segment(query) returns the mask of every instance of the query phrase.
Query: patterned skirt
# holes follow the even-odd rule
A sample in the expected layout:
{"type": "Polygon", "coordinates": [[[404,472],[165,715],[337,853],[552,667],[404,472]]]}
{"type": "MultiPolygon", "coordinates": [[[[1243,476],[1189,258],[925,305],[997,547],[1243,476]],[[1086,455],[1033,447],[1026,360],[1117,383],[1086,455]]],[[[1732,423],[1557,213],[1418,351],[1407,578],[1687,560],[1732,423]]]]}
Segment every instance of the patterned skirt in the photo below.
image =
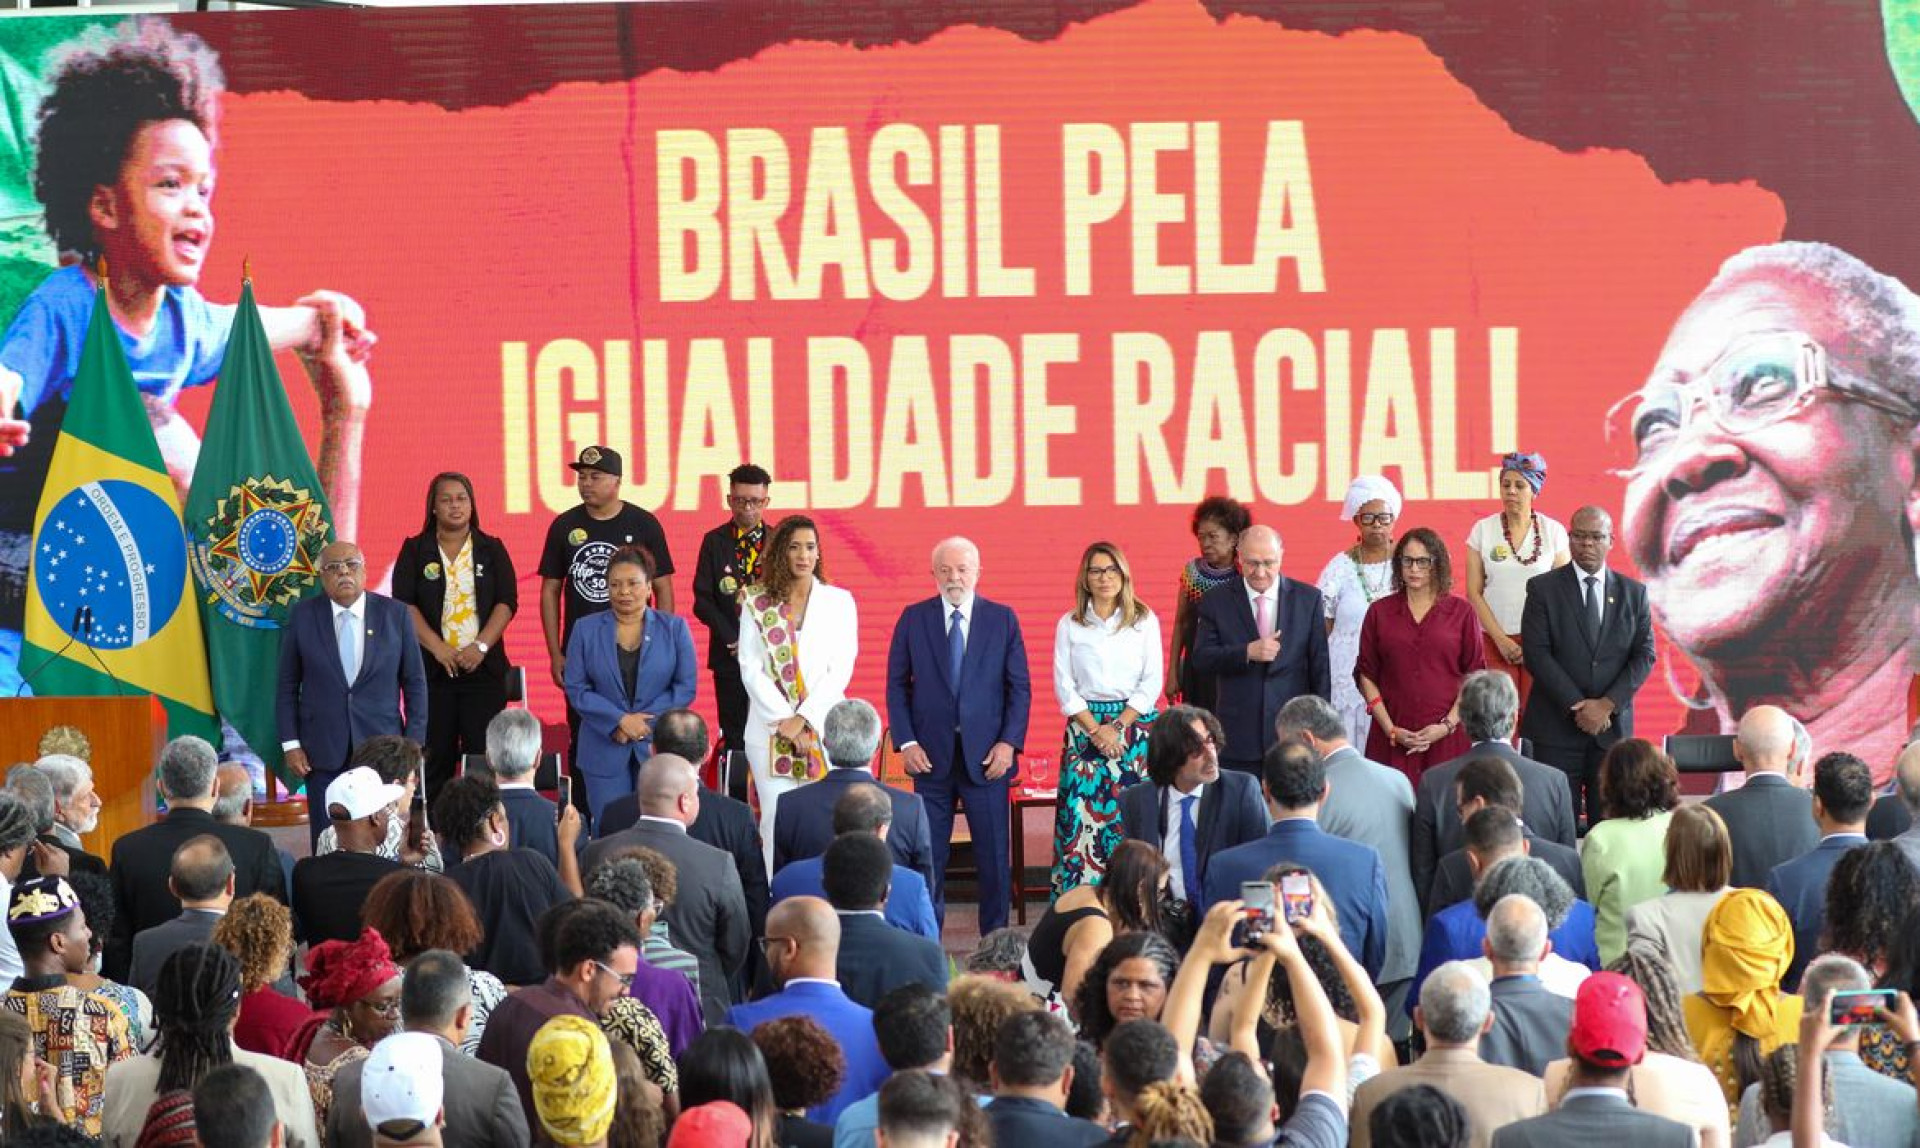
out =
{"type": "MultiPolygon", "coordinates": [[[[1108,858],[1123,837],[1118,804],[1119,794],[1144,778],[1148,732],[1155,713],[1142,715],[1126,734],[1124,754],[1117,760],[1109,759],[1094,746],[1087,733],[1072,721],[1067,722],[1061,759],[1055,834],[1055,860],[1052,872],[1052,897],[1057,897],[1083,884],[1100,884],[1108,858]]],[[[1126,709],[1125,701],[1090,701],[1089,710],[1099,722],[1110,721],[1126,709]]]]}

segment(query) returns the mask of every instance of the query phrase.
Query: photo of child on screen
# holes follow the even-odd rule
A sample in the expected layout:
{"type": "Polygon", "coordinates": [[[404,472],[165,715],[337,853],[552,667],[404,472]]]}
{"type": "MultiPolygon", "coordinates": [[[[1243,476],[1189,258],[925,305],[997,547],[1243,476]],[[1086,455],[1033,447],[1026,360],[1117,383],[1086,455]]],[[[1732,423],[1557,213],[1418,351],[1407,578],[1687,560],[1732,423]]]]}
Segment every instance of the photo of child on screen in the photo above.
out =
{"type": "MultiPolygon", "coordinates": [[[[51,58],[38,120],[34,190],[62,264],[31,293],[0,340],[0,508],[0,696],[12,696],[21,686],[18,667],[31,530],[51,454],[67,406],[103,262],[109,306],[171,477],[184,502],[199,452],[200,437],[175,408],[182,390],[212,382],[220,371],[235,307],[211,303],[197,289],[214,233],[213,202],[219,99],[225,84],[217,57],[203,41],[156,18],[137,18],[84,34],[51,58]]],[[[375,341],[356,302],[332,291],[317,291],[288,306],[258,309],[272,347],[296,350],[319,400],[323,433],[317,469],[341,537],[353,537],[357,521],[364,426],[373,391],[366,361],[375,341]]]]}

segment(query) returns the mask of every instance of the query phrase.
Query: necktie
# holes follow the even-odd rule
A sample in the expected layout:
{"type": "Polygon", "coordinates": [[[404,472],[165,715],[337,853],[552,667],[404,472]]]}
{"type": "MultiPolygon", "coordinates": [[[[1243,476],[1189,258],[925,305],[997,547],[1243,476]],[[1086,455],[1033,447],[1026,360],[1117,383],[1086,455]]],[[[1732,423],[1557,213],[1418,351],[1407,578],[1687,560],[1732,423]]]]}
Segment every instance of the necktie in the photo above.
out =
{"type": "Polygon", "coordinates": [[[965,639],[962,622],[963,614],[957,607],[951,611],[948,635],[948,657],[949,679],[957,694],[958,691],[965,646],[965,639]]]}
{"type": "Polygon", "coordinates": [[[1584,578],[1586,589],[1586,604],[1587,620],[1596,639],[1601,629],[1601,593],[1598,586],[1598,578],[1594,575],[1588,575],[1584,578]]]}
{"type": "Polygon", "coordinates": [[[1274,634],[1273,601],[1267,594],[1262,594],[1256,597],[1256,623],[1259,636],[1263,640],[1271,638],[1274,634]]]}
{"type": "Polygon", "coordinates": [[[1181,833],[1180,852],[1186,898],[1191,906],[1201,906],[1200,865],[1197,844],[1197,833],[1194,807],[1198,799],[1197,795],[1190,794],[1180,798],[1181,833]]]}
{"type": "Polygon", "coordinates": [[[352,613],[343,611],[336,617],[336,628],[341,664],[346,680],[350,686],[356,679],[358,667],[356,653],[355,635],[356,619],[352,613]]]}

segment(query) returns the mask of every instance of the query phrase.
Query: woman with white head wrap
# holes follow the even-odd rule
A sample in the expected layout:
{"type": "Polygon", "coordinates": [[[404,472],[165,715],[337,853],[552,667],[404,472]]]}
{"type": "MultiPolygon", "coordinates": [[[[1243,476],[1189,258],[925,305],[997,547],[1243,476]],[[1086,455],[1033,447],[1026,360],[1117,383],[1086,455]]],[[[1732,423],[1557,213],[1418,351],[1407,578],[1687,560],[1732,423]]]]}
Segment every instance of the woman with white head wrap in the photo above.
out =
{"type": "Polygon", "coordinates": [[[1316,582],[1324,598],[1330,649],[1333,705],[1342,713],[1354,746],[1365,746],[1370,724],[1368,710],[1354,679],[1361,626],[1370,603],[1392,592],[1393,525],[1402,508],[1402,497],[1392,482],[1380,475],[1362,475],[1350,483],[1341,516],[1354,524],[1358,533],[1356,545],[1332,557],[1316,582]]]}

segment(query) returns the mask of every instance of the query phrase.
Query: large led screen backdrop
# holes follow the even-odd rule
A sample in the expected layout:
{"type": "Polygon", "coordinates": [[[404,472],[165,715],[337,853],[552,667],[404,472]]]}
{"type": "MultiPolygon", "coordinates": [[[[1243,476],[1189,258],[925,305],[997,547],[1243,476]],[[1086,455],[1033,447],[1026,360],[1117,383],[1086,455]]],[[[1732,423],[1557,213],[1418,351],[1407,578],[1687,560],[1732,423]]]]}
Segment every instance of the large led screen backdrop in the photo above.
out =
{"type": "MultiPolygon", "coordinates": [[[[862,644],[854,692],[880,697],[887,640],[901,606],[930,592],[928,549],[944,535],[970,535],[985,555],[982,591],[1019,609],[1037,675],[1031,753],[1057,749],[1050,645],[1088,541],[1118,542],[1148,603],[1169,618],[1195,500],[1227,492],[1285,534],[1285,571],[1309,582],[1354,539],[1340,505],[1354,475],[1384,472],[1408,498],[1398,529],[1428,524],[1461,551],[1469,524],[1497,509],[1496,462],[1505,450],[1541,451],[1551,469],[1538,509],[1564,523],[1585,502],[1615,513],[1615,562],[1648,580],[1661,623],[1659,668],[1641,695],[1640,731],[1715,730],[1749,704],[1776,700],[1807,721],[1818,746],[1860,751],[1883,776],[1908,730],[1916,613],[1914,424],[1920,420],[1920,311],[1904,286],[1920,268],[1912,211],[1920,149],[1899,76],[1909,54],[1899,22],[1864,4],[1199,3],[687,4],[178,16],[140,32],[220,87],[212,213],[172,253],[195,266],[214,355],[247,258],[263,306],[337,291],[373,331],[371,418],[334,505],[380,576],[421,521],[429,475],[452,468],[474,476],[485,525],[510,543],[524,583],[508,645],[553,720],[533,573],[546,523],[577,500],[565,463],[594,442],[628,457],[627,496],[664,520],[684,614],[699,534],[724,519],[722,474],[749,459],[775,474],[773,516],[802,509],[821,521],[828,574],[858,594],[862,644]],[[1784,240],[1819,245],[1764,251],[1694,307],[1728,259],[1784,240]],[[1743,367],[1744,346],[1800,346],[1801,359],[1743,367]]],[[[110,19],[0,21],[7,315],[61,263],[38,196],[37,108],[75,45],[130,31],[110,19]]],[[[6,629],[18,631],[39,453],[0,463],[6,629]]],[[[170,462],[184,481],[213,389],[191,369],[152,404],[170,462]]],[[[324,435],[320,405],[290,352],[281,367],[315,454],[324,435]]],[[[56,403],[29,380],[16,411],[49,446],[56,403]]]]}

